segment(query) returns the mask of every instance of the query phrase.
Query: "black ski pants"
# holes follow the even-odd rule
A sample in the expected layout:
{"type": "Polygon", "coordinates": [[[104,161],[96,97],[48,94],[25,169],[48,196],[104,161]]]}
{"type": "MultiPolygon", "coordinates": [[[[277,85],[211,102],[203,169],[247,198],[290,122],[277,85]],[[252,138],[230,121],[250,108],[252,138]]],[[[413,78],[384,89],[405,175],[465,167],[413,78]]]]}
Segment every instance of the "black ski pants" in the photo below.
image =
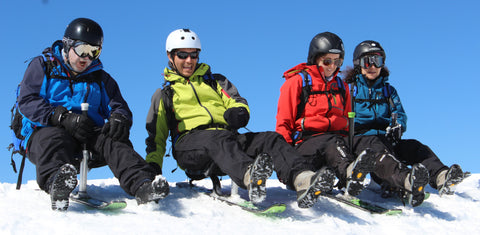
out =
{"type": "Polygon", "coordinates": [[[391,186],[398,188],[404,189],[404,185],[405,179],[407,175],[410,171],[406,164],[402,164],[391,152],[390,148],[384,144],[384,143],[378,136],[370,135],[364,136],[354,136],[354,152],[357,156],[362,151],[367,148],[373,150],[376,156],[376,166],[374,172],[371,172],[372,179],[379,184],[386,183],[391,186]]]}
{"type": "Polygon", "coordinates": [[[349,164],[357,158],[352,154],[347,146],[347,138],[338,134],[330,133],[323,134],[309,137],[302,142],[296,145],[296,149],[301,155],[305,157],[310,164],[317,170],[325,166],[330,167],[335,173],[340,182],[340,186],[344,185],[346,181],[346,170],[349,164]]]}
{"type": "MultiPolygon", "coordinates": [[[[36,167],[37,182],[40,188],[48,192],[47,184],[48,179],[55,174],[61,166],[68,163],[73,165],[79,170],[82,154],[82,144],[72,137],[65,129],[57,127],[44,127],[35,131],[30,138],[27,149],[27,155],[29,159],[36,167]]],[[[130,143],[126,143],[115,141],[104,135],[98,130],[96,137],[87,145],[92,154],[92,159],[89,163],[89,167],[98,167],[107,164],[114,175],[119,181],[122,188],[131,195],[135,195],[136,190],[140,187],[143,182],[153,180],[156,174],[155,169],[148,164],[133,148],[130,143]]]]}
{"type": "Polygon", "coordinates": [[[275,132],[264,132],[240,134],[226,130],[192,130],[179,139],[175,144],[174,151],[174,156],[179,166],[186,171],[203,171],[210,167],[212,162],[217,165],[220,170],[227,175],[240,187],[245,188],[243,181],[244,176],[249,165],[253,163],[258,154],[265,153],[272,157],[274,164],[274,169],[280,181],[293,189],[293,181],[300,172],[307,170],[314,170],[314,168],[306,161],[284,140],[282,136],[275,132]]]}
{"type": "MultiPolygon", "coordinates": [[[[437,189],[436,180],[437,176],[441,171],[449,168],[448,166],[444,165],[434,152],[427,146],[423,144],[419,141],[414,139],[403,139],[394,147],[392,147],[398,159],[408,165],[412,165],[416,163],[421,163],[428,169],[430,177],[430,184],[433,188],[437,189]]],[[[383,137],[383,142],[388,143],[387,139],[383,137]]]]}

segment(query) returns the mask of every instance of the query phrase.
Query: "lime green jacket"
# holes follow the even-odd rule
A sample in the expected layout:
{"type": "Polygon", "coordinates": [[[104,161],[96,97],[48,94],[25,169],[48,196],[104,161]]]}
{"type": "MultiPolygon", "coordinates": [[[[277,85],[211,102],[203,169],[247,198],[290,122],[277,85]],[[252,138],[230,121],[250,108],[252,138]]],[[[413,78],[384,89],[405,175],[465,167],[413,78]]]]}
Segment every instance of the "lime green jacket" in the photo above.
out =
{"type": "MultiPolygon", "coordinates": [[[[238,92],[236,88],[229,80],[224,77],[216,80],[216,91],[208,84],[204,82],[203,75],[210,73],[210,67],[206,64],[200,63],[193,75],[188,78],[181,76],[169,68],[165,68],[164,73],[164,77],[165,81],[170,83],[173,90],[173,95],[172,99],[175,118],[178,122],[177,128],[178,132],[184,134],[190,130],[202,125],[217,124],[228,126],[223,116],[226,110],[233,107],[245,107],[249,112],[248,103],[238,92]]],[[[146,158],[147,162],[153,162],[162,167],[164,154],[166,149],[166,141],[169,135],[169,129],[167,123],[167,115],[162,96],[162,90],[160,87],[152,96],[150,109],[149,109],[146,122],[146,127],[148,134],[146,141],[147,146],[146,150],[147,154],[146,158]]]]}

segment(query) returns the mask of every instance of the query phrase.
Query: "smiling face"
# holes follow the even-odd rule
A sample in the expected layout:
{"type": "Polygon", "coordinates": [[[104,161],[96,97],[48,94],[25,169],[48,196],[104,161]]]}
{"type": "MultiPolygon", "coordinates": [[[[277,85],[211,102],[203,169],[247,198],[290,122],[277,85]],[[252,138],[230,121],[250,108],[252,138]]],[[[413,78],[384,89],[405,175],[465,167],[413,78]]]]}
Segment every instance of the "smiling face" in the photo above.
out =
{"type": "Polygon", "coordinates": [[[370,67],[366,69],[362,67],[361,69],[362,75],[363,75],[369,80],[374,80],[378,78],[380,74],[382,68],[378,68],[375,66],[370,66],[370,67]]]}
{"type": "Polygon", "coordinates": [[[181,75],[188,78],[189,77],[193,74],[197,65],[198,59],[198,55],[195,59],[194,57],[193,59],[191,55],[183,59],[178,56],[177,53],[181,53],[184,52],[188,54],[197,51],[197,49],[193,48],[182,48],[174,51],[170,53],[168,53],[168,57],[171,63],[180,75],[181,75]]]}
{"type": "Polygon", "coordinates": [[[341,64],[340,54],[335,54],[329,53],[317,58],[316,63],[317,65],[322,67],[324,71],[325,75],[325,77],[331,77],[338,67],[337,64],[341,64]],[[340,62],[335,62],[338,61],[340,62]],[[327,62],[329,63],[324,63],[327,62]]]}

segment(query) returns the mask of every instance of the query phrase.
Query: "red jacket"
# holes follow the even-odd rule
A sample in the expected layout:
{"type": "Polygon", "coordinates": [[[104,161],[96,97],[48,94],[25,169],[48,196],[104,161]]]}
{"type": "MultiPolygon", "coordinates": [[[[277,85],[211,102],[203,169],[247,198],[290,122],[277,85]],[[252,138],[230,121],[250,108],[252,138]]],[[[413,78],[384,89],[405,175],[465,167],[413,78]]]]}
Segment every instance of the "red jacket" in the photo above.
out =
{"type": "MultiPolygon", "coordinates": [[[[280,89],[280,95],[277,112],[277,116],[276,131],[284,137],[288,143],[292,143],[295,132],[307,131],[319,134],[330,132],[343,132],[348,133],[348,114],[351,110],[351,105],[349,89],[346,83],[342,81],[345,88],[345,99],[341,93],[331,94],[311,94],[309,97],[303,113],[297,120],[297,108],[300,102],[300,96],[303,86],[303,77],[299,74],[301,70],[306,70],[312,80],[312,91],[320,91],[341,90],[337,84],[337,79],[333,78],[328,83],[324,77],[323,68],[316,65],[306,65],[306,63],[302,63],[285,72],[283,76],[287,79],[280,89]]],[[[333,76],[337,76],[338,71],[333,76]]]]}

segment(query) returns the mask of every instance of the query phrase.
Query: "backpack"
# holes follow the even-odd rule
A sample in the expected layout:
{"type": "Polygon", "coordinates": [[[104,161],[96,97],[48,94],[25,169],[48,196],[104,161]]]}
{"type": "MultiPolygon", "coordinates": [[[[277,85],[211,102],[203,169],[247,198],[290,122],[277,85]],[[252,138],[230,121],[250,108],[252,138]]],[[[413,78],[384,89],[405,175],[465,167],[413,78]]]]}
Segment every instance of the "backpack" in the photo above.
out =
{"type": "MultiPolygon", "coordinates": [[[[21,114],[18,108],[18,98],[21,86],[19,83],[16,90],[16,95],[15,102],[11,110],[11,117],[10,128],[12,132],[12,142],[8,145],[7,149],[12,152],[11,155],[11,164],[14,172],[17,173],[16,164],[13,158],[16,153],[22,156],[21,164],[19,169],[16,189],[19,190],[21,186],[22,180],[23,171],[25,164],[25,160],[27,152],[25,138],[21,133],[23,126],[23,114],[21,114]]],[[[53,57],[49,52],[43,51],[42,55],[44,59],[45,67],[45,73],[49,78],[51,72],[54,65],[53,61],[53,57]]]]}
{"type": "Polygon", "coordinates": [[[357,99],[355,98],[357,94],[357,87],[356,82],[353,82],[352,85],[351,89],[352,99],[352,111],[354,111],[354,103],[357,102],[357,103],[364,102],[370,102],[372,106],[373,105],[376,104],[385,103],[389,104],[391,110],[395,107],[395,106],[391,97],[392,92],[392,88],[388,82],[385,82],[385,84],[382,89],[382,92],[384,99],[379,100],[369,99],[357,99]]]}
{"type": "Polygon", "coordinates": [[[309,96],[313,94],[333,94],[331,95],[341,94],[343,98],[343,101],[342,101],[345,106],[346,102],[346,92],[344,84],[341,78],[337,76],[335,77],[339,90],[319,91],[312,91],[312,79],[311,79],[309,74],[304,70],[302,70],[299,74],[301,75],[303,79],[303,83],[302,90],[300,96],[300,102],[298,106],[297,107],[297,112],[296,119],[300,118],[300,117],[303,113],[306,105],[308,101],[309,96]]]}

